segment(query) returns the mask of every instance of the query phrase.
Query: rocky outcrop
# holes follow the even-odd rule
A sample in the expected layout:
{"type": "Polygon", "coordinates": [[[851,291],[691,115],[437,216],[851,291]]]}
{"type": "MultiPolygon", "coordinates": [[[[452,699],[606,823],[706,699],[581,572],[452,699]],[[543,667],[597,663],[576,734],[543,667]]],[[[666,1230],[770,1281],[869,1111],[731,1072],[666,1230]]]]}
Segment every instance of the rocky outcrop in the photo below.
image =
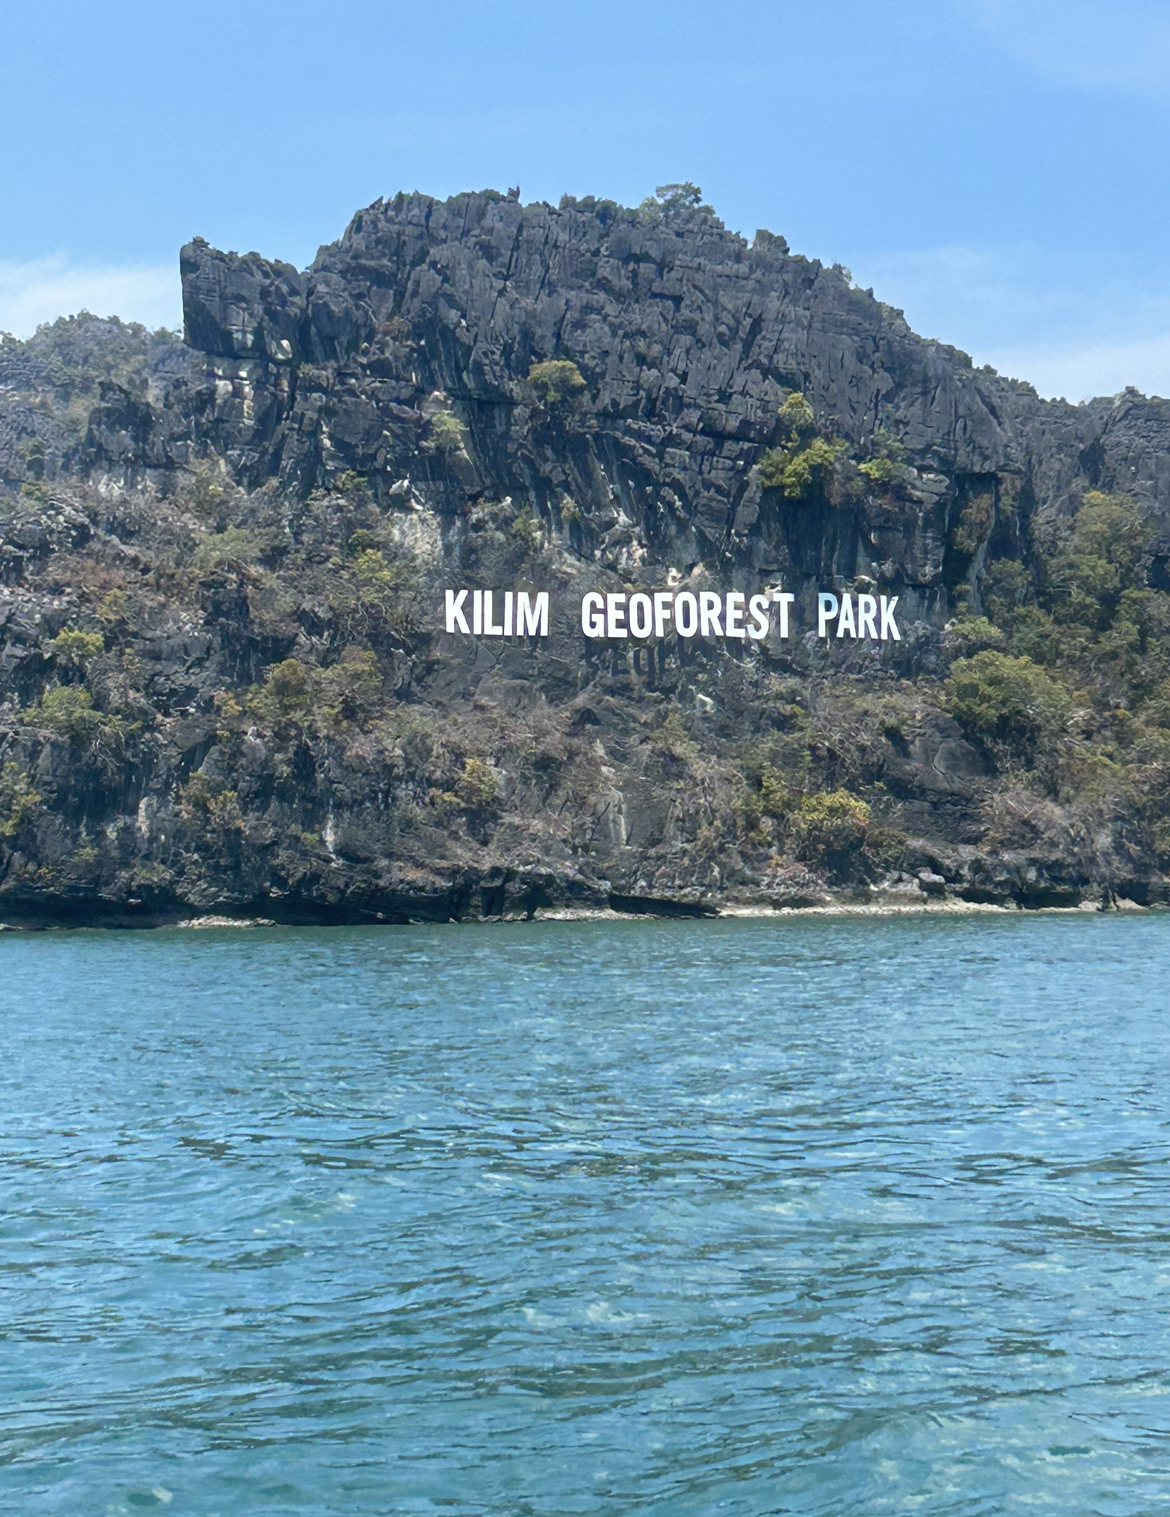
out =
{"type": "Polygon", "coordinates": [[[182,251],[187,342],[206,356],[201,372],[182,371],[148,411],[119,395],[92,416],[87,463],[126,478],[219,457],[252,489],[271,479],[303,495],[350,470],[368,480],[379,500],[404,479],[427,506],[455,516],[478,498],[525,498],[551,524],[571,501],[584,548],[625,568],[645,558],[685,571],[698,562],[820,585],[865,574],[900,590],[907,610],[941,623],[977,555],[1018,554],[1035,520],[1068,512],[1084,490],[1126,488],[1170,523],[1170,405],[1131,394],[1085,406],[1041,401],[1029,386],[974,367],[963,353],[913,335],[900,313],[850,285],[846,272],[789,254],[781,240],[762,233],[750,247],[701,206],[669,205],[634,212],[606,202],[565,201],[558,209],[484,192],[440,203],[416,194],[369,206],[304,274],[256,256],[225,255],[196,240],[182,251]],[[831,513],[771,496],[760,486],[759,458],[778,441],[778,407],[793,389],[805,394],[821,424],[864,458],[885,435],[905,449],[915,473],[897,500],[860,498],[831,513]],[[549,407],[525,381],[534,362],[571,360],[586,381],[582,395],[549,407]],[[449,408],[466,430],[461,454],[426,448],[436,404],[449,408]],[[965,555],[951,542],[960,515],[981,494],[992,502],[980,541],[965,555]]]}
{"type": "Polygon", "coordinates": [[[595,200],[530,205],[488,192],[438,202],[417,194],[367,207],[307,271],[193,242],[181,252],[186,343],[114,323],[66,324],[0,350],[0,474],[8,504],[1,526],[0,908],[12,918],[145,920],[225,908],[291,920],[392,920],[521,914],[561,904],[704,913],[721,902],[809,905],[843,890],[1042,905],[1165,893],[1150,818],[1127,791],[1030,792],[990,742],[961,726],[940,696],[956,647],[943,630],[956,615],[978,615],[998,566],[1017,565],[1033,587],[1046,573],[1035,546],[1073,514],[1086,490],[1125,491],[1155,524],[1141,583],[1161,593],[1170,546],[1170,406],[1132,393],[1078,407],[1051,401],[911,332],[900,313],[763,231],[750,245],[683,191],[633,210],[595,200]],[[537,642],[448,636],[440,620],[443,586],[547,587],[562,606],[592,589],[790,587],[805,630],[821,588],[898,596],[901,642],[824,644],[811,635],[755,645],[591,642],[564,616],[537,642]],[[778,483],[777,464],[815,439],[829,461],[800,489],[778,483]],[[810,805],[824,796],[856,796],[869,821],[810,805]]]}

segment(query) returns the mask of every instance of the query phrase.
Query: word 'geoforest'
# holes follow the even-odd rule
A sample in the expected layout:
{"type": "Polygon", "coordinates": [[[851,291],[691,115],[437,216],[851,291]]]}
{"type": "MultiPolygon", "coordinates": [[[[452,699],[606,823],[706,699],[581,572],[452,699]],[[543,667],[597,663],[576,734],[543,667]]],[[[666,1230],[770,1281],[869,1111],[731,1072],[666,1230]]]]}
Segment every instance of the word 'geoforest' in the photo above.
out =
{"type": "MultiPolygon", "coordinates": [[[[790,612],[795,600],[794,593],[775,590],[749,596],[743,592],[685,591],[588,592],[580,603],[580,629],[590,639],[663,638],[671,628],[682,639],[695,637],[764,640],[772,630],[772,616],[775,609],[779,638],[790,637],[790,612]]],[[[446,590],[446,632],[478,636],[547,636],[549,631],[550,592],[446,590]]],[[[818,596],[817,637],[846,637],[901,641],[901,634],[894,617],[898,596],[820,592],[818,596]]]]}
{"type": "Polygon", "coordinates": [[[723,596],[713,591],[660,591],[651,593],[587,593],[581,604],[581,629],[590,638],[664,637],[668,620],[678,635],[686,639],[694,636],[763,639],[769,634],[771,603],[778,605],[780,636],[788,637],[789,609],[795,598],[792,593],[777,591],[748,598],[744,592],[732,591],[723,596]]]}

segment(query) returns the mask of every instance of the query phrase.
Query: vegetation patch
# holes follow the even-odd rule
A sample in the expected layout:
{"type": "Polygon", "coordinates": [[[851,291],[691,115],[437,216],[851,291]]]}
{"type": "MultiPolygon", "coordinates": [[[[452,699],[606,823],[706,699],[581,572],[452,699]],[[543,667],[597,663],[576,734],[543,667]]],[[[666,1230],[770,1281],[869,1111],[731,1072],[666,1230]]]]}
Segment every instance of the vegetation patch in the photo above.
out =
{"type": "Polygon", "coordinates": [[[572,400],[582,393],[586,387],[585,381],[576,363],[568,360],[550,360],[533,363],[528,372],[528,382],[545,406],[551,408],[561,406],[572,400]]]}
{"type": "Polygon", "coordinates": [[[42,800],[41,796],[34,788],[28,776],[18,763],[10,760],[4,764],[0,774],[0,836],[7,840],[16,838],[30,822],[42,800]]]}
{"type": "Polygon", "coordinates": [[[1066,687],[1026,656],[1013,656],[988,649],[952,664],[944,698],[951,712],[972,736],[1009,754],[1025,759],[1033,758],[1038,744],[1045,739],[1053,740],[1061,733],[1072,703],[1066,687]]]}

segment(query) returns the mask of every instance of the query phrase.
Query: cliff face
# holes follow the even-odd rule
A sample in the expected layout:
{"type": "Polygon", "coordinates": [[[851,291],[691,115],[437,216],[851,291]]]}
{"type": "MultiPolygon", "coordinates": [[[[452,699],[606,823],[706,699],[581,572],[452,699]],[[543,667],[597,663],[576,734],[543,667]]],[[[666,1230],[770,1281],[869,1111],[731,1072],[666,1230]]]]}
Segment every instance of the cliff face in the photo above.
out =
{"type": "Polygon", "coordinates": [[[907,592],[906,608],[946,616],[945,594],[970,565],[945,563],[949,535],[970,496],[991,490],[996,507],[986,535],[993,548],[1014,548],[1033,515],[1068,513],[1085,489],[1125,489],[1164,514],[1170,511],[1170,406],[1136,397],[1079,407],[1040,401],[1030,387],[972,367],[962,353],[914,336],[899,313],[849,285],[844,272],[788,255],[782,240],[761,233],[750,247],[701,207],[668,206],[655,215],[584,201],[555,209],[482,193],[440,204],[418,194],[369,207],[305,274],[254,256],[224,255],[197,241],[182,251],[187,340],[211,361],[167,389],[161,409],[109,404],[93,418],[89,462],[127,472],[180,467],[208,454],[227,460],[236,478],[253,489],[274,478],[303,495],[349,469],[367,478],[380,501],[403,478],[432,509],[455,514],[478,498],[524,497],[549,521],[568,497],[581,512],[591,548],[622,515],[654,562],[682,569],[701,561],[818,580],[875,573],[907,592]],[[794,389],[806,395],[817,418],[864,457],[884,432],[906,449],[919,475],[895,519],[863,499],[831,515],[764,499],[757,463],[778,438],[779,406],[794,389]],[[553,358],[575,362],[587,386],[578,403],[551,416],[525,382],[532,364],[553,358]],[[467,428],[469,461],[424,450],[436,392],[467,428]]]}
{"type": "Polygon", "coordinates": [[[7,913],[156,918],[224,905],[309,918],[488,915],[577,900],[701,910],[726,899],[800,903],[830,891],[941,892],[1035,904],[1114,892],[1161,897],[1161,642],[1170,524],[1170,406],[1133,394],[1074,408],[913,335],[900,314],[765,232],[749,246],[682,190],[633,211],[594,200],[529,206],[493,193],[375,203],[306,271],[192,242],[181,254],[187,344],[90,318],[0,348],[0,477],[5,481],[0,892],[7,913]],[[570,615],[586,590],[651,590],[668,585],[751,591],[783,583],[808,629],[819,589],[898,596],[901,642],[688,643],[672,634],[629,644],[587,641],[570,615]],[[446,636],[441,596],[448,585],[549,589],[559,610],[538,642],[446,636]]]}

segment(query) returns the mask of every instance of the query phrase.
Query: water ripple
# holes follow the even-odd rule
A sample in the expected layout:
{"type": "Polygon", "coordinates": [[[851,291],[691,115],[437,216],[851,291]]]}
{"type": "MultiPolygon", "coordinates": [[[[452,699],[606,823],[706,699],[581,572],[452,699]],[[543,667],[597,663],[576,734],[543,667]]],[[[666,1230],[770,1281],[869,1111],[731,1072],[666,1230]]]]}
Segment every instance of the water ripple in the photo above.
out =
{"type": "Polygon", "coordinates": [[[0,1496],[21,1514],[343,1514],[858,1513],[997,1514],[1029,1506],[1121,1517],[1170,1509],[1170,1065],[1165,996],[1170,920],[1046,919],[537,924],[481,931],[447,928],[3,937],[0,1071],[0,1496]]]}

